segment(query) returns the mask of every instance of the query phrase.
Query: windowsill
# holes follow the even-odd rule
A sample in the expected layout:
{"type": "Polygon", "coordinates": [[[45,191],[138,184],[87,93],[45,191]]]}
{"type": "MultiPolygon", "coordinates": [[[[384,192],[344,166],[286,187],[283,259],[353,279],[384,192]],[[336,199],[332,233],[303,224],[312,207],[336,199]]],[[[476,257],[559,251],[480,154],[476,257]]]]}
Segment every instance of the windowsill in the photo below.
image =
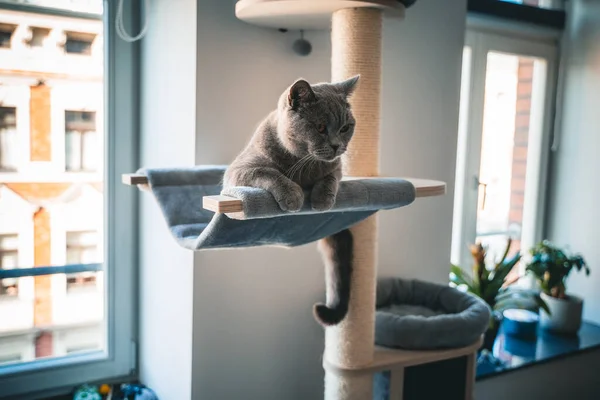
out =
{"type": "Polygon", "coordinates": [[[501,327],[495,342],[492,361],[485,357],[480,357],[478,361],[476,376],[477,381],[495,377],[499,375],[563,358],[572,356],[596,349],[600,351],[600,326],[586,322],[584,322],[577,336],[570,337],[553,334],[538,328],[537,339],[529,341],[517,338],[504,334],[501,327]]]}
{"type": "Polygon", "coordinates": [[[0,367],[0,376],[7,375],[13,375],[46,369],[67,367],[75,365],[82,365],[106,359],[107,355],[102,349],[81,354],[75,354],[67,356],[43,358],[13,365],[8,365],[0,367]]]}

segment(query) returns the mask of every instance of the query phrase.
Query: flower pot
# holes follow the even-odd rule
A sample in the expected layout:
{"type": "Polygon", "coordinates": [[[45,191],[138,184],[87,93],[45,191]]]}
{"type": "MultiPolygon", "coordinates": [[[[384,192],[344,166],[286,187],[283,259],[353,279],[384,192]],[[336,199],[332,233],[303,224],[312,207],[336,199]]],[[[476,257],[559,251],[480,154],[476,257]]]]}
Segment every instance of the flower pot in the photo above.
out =
{"type": "Polygon", "coordinates": [[[582,320],[583,300],[577,296],[567,295],[567,299],[558,299],[541,292],[541,297],[548,306],[551,313],[549,316],[543,309],[540,309],[540,327],[549,331],[564,334],[576,334],[580,329],[582,320]]]}

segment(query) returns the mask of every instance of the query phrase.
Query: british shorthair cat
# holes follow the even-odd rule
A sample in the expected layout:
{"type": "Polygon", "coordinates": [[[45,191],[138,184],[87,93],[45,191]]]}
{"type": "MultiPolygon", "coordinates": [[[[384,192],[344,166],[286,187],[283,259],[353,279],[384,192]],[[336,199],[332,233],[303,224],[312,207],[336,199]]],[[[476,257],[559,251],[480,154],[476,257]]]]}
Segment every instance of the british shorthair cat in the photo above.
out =
{"type": "MultiPolygon", "coordinates": [[[[327,211],[334,205],[342,174],[342,158],[354,133],[355,120],[348,100],[356,88],[360,76],[355,76],[342,82],[310,84],[305,79],[298,79],[280,96],[277,106],[259,125],[248,144],[229,166],[224,175],[224,186],[247,186],[261,188],[271,193],[283,211],[295,212],[301,209],[305,201],[309,200],[313,210],[327,211]],[[310,199],[304,198],[304,190],[310,191],[310,199]]],[[[335,325],[342,321],[347,314],[350,296],[350,284],[353,256],[353,239],[350,231],[346,229],[319,241],[318,247],[325,261],[327,289],[326,304],[315,304],[314,316],[322,325],[335,325]]]]}

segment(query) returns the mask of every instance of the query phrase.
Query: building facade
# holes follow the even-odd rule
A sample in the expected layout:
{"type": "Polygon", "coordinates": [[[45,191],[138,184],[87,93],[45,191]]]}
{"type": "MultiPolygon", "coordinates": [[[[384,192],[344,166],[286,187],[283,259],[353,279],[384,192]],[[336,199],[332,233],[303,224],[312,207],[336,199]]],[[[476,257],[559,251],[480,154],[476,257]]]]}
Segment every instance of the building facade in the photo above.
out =
{"type": "MultiPolygon", "coordinates": [[[[4,9],[0,9],[0,268],[5,269],[95,263],[103,262],[104,237],[103,150],[104,145],[103,24],[100,15],[79,18],[4,9]]],[[[18,362],[104,348],[104,289],[102,272],[78,273],[4,279],[0,281],[0,363],[18,362]]]]}

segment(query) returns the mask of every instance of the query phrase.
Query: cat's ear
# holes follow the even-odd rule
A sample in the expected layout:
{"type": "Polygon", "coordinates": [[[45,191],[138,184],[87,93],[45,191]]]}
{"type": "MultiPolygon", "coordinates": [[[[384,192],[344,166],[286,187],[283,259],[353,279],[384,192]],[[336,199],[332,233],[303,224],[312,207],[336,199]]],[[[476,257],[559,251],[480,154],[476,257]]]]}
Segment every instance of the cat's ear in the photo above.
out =
{"type": "Polygon", "coordinates": [[[342,81],[334,84],[337,90],[341,92],[347,97],[351,96],[356,88],[360,77],[360,75],[356,75],[344,81],[342,81]]]}
{"type": "Polygon", "coordinates": [[[288,98],[288,102],[289,106],[293,108],[297,108],[300,104],[312,102],[316,100],[316,97],[310,85],[307,81],[303,79],[298,79],[289,89],[288,98]]]}

